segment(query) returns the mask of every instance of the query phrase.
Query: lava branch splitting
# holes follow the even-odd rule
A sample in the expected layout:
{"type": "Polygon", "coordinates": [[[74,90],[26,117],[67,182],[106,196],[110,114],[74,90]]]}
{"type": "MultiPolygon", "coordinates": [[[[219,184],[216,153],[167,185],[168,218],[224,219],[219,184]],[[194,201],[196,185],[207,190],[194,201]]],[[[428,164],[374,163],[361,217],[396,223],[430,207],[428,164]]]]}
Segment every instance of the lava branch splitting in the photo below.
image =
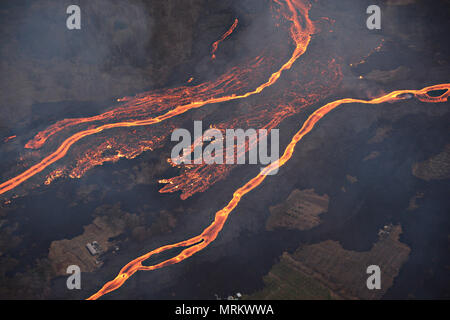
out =
{"type": "Polygon", "coordinates": [[[286,13],[285,18],[292,23],[290,31],[291,36],[295,43],[295,48],[289,60],[283,64],[279,70],[271,74],[268,80],[252,91],[239,95],[233,95],[209,99],[202,101],[195,101],[185,105],[178,106],[171,110],[157,117],[133,121],[128,121],[106,124],[86,130],[77,133],[64,140],[57,150],[46,157],[40,162],[15,177],[8,180],[0,185],[0,194],[3,194],[11,190],[65,156],[72,145],[85,137],[101,132],[108,129],[123,127],[132,127],[152,125],[163,121],[184,113],[190,110],[202,107],[206,105],[225,102],[247,98],[260,93],[265,89],[275,84],[283,72],[290,69],[294,63],[306,50],[315,31],[315,27],[309,16],[310,5],[297,0],[286,0],[287,8],[290,15],[286,13]],[[299,17],[298,12],[300,12],[304,26],[303,27],[299,17]]]}
{"type": "Polygon", "coordinates": [[[299,141],[313,129],[316,124],[320,120],[327,114],[339,106],[344,104],[357,103],[374,105],[386,102],[394,102],[412,98],[413,96],[423,102],[433,103],[444,102],[448,101],[450,94],[450,83],[431,86],[420,90],[398,90],[377,98],[366,100],[347,98],[334,101],[323,106],[312,113],[303,124],[301,128],[294,136],[279,159],[266,167],[256,176],[235,191],[231,200],[224,208],[216,212],[214,221],[199,235],[184,241],[161,247],[141,256],[130,262],[124,267],[120,271],[116,278],[104,285],[99,291],[87,299],[90,300],[95,300],[106,294],[119,288],[137,271],[149,271],[161,268],[178,263],[190,257],[194,254],[202,250],[215,240],[218,234],[222,229],[230,213],[236,208],[242,197],[260,185],[265,179],[270,172],[281,167],[290,160],[293,154],[295,147],[299,141]],[[186,247],[189,246],[176,256],[151,266],[143,266],[142,262],[154,255],[175,248],[186,247]],[[427,95],[430,91],[446,90],[440,96],[434,97],[427,95]]]}

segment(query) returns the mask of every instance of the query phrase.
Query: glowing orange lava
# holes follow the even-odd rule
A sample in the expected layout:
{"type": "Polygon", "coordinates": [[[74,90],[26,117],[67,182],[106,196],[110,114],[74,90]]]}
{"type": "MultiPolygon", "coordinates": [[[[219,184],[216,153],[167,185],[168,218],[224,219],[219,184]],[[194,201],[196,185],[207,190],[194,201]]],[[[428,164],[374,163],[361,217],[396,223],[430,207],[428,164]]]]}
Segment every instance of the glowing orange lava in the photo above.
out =
{"type": "Polygon", "coordinates": [[[378,104],[386,102],[393,102],[408,99],[414,96],[423,102],[446,102],[450,94],[450,83],[431,86],[420,90],[398,90],[377,98],[368,101],[364,100],[350,98],[337,100],[327,104],[313,112],[306,120],[301,128],[294,136],[279,159],[263,169],[259,174],[234,192],[233,196],[228,205],[216,212],[214,221],[199,235],[184,241],[158,248],[150,252],[135,259],[122,268],[116,278],[106,284],[96,293],[87,299],[90,300],[95,300],[106,294],[119,288],[137,271],[148,271],[157,269],[181,262],[203,249],[216,239],[217,236],[223,227],[230,213],[236,208],[242,197],[260,185],[271,171],[282,166],[291,158],[297,143],[314,128],[315,124],[327,114],[342,104],[356,103],[367,104],[378,104]],[[172,249],[181,247],[189,247],[174,257],[152,266],[145,266],[141,263],[154,255],[172,249]],[[428,92],[437,90],[446,90],[443,94],[437,97],[428,96],[428,92]]]}
{"type": "Polygon", "coordinates": [[[14,135],[12,136],[10,136],[6,138],[3,140],[5,143],[11,140],[16,138],[18,136],[14,135]]]}
{"type": "MultiPolygon", "coordinates": [[[[311,36],[315,30],[313,22],[309,18],[309,11],[310,5],[298,0],[286,0],[287,10],[285,14],[285,18],[292,23],[290,31],[290,34],[295,43],[295,48],[289,60],[283,64],[279,70],[271,74],[268,80],[253,90],[236,96],[236,94],[204,100],[194,101],[185,105],[181,105],[159,116],[142,120],[126,121],[106,124],[78,132],[63,141],[61,145],[55,151],[35,165],[13,178],[1,184],[0,185],[0,195],[11,190],[65,156],[73,144],[86,137],[112,128],[146,126],[158,123],[191,110],[205,106],[205,105],[243,99],[260,93],[265,89],[273,85],[280,77],[283,71],[290,69],[295,61],[305,52],[311,40],[311,36]],[[299,19],[299,11],[301,15],[299,19]]],[[[64,126],[71,124],[71,120],[80,123],[94,121],[90,118],[70,119],[62,121],[64,126]]],[[[47,135],[54,131],[50,131],[36,141],[39,146],[47,139],[47,135]]],[[[95,120],[100,119],[104,115],[96,116],[95,120]]],[[[35,147],[32,142],[28,147],[35,147]]]]}
{"type": "MultiPolygon", "coordinates": [[[[37,149],[43,146],[48,138],[61,131],[86,123],[95,123],[88,127],[73,133],[63,141],[54,151],[39,162],[23,172],[0,185],[0,195],[10,191],[64,157],[75,143],[86,137],[114,128],[141,127],[160,123],[194,109],[207,105],[243,99],[260,93],[275,84],[284,72],[290,69],[293,65],[305,52],[317,28],[309,17],[310,5],[300,0],[272,0],[280,6],[279,13],[290,22],[290,35],[295,47],[289,59],[282,64],[274,73],[272,68],[264,77],[273,72],[265,82],[259,78],[247,87],[241,87],[249,79],[248,74],[268,60],[258,56],[251,65],[242,69],[237,67],[215,80],[198,85],[186,86],[142,94],[135,97],[118,99],[122,106],[99,115],[83,118],[61,120],[38,134],[26,144],[26,148],[37,149]]],[[[115,278],[107,283],[88,300],[94,300],[121,287],[135,272],[159,269],[185,260],[206,247],[215,240],[231,213],[238,205],[242,197],[259,186],[271,171],[283,166],[291,157],[298,142],[313,129],[317,122],[340,105],[352,103],[369,104],[377,104],[415,98],[423,102],[434,103],[447,101],[450,94],[450,84],[441,84],[418,90],[400,90],[369,100],[364,100],[347,98],[331,102],[314,111],[305,121],[299,131],[295,134],[279,159],[265,168],[256,176],[234,192],[232,198],[226,206],[215,213],[214,221],[200,234],[187,240],[164,246],[151,251],[133,260],[123,267],[115,278]],[[144,267],[143,262],[155,255],[174,248],[184,248],[180,253],[157,264],[144,267]],[[440,96],[430,96],[430,91],[445,90],[440,96]]],[[[283,95],[284,100],[291,95],[296,96],[284,104],[272,97],[270,103],[280,107],[275,110],[257,110],[271,121],[265,125],[271,129],[277,126],[284,119],[321,96],[316,92],[309,101],[304,97],[300,97],[298,87],[292,86],[283,95]]],[[[74,176],[80,176],[91,166],[100,164],[104,161],[114,161],[125,156],[123,152],[112,154],[105,158],[101,155],[104,148],[111,148],[110,143],[115,139],[109,138],[98,149],[90,150],[73,173],[74,176]]],[[[183,176],[177,180],[171,179],[161,181],[171,183],[185,180],[186,184],[192,184],[194,179],[207,181],[207,185],[218,176],[224,177],[230,169],[219,168],[216,176],[205,177],[202,166],[191,172],[191,176],[183,176]]],[[[214,60],[219,43],[231,35],[238,25],[237,18],[230,29],[217,41],[212,45],[212,59],[214,60]]],[[[159,142],[157,138],[139,147],[141,151],[130,150],[130,154],[136,155],[143,150],[150,150],[159,142]]],[[[44,184],[48,184],[64,175],[64,171],[59,168],[49,174],[44,184]]],[[[259,124],[260,118],[246,114],[241,120],[238,116],[232,120],[239,123],[254,121],[259,124]]],[[[323,71],[321,75],[334,81],[341,72],[331,72],[330,76],[323,71]]],[[[162,188],[160,192],[172,192],[179,188],[179,184],[162,188]]],[[[224,122],[219,129],[231,127],[237,123],[224,122]]],[[[192,194],[193,190],[188,190],[181,196],[183,200],[192,194]]],[[[323,85],[323,91],[330,91],[332,86],[323,85]]],[[[304,63],[316,66],[320,63],[315,60],[314,64],[304,63]]],[[[186,81],[190,83],[195,79],[191,78],[186,81]]],[[[305,86],[309,87],[310,83],[305,81],[305,86]]],[[[330,66],[330,71],[336,71],[330,66]]]]}
{"type": "Polygon", "coordinates": [[[237,26],[239,21],[237,18],[236,18],[233,24],[228,31],[224,34],[223,34],[221,38],[212,44],[212,52],[211,50],[212,57],[210,57],[214,60],[216,57],[215,52],[217,51],[219,43],[220,43],[226,39],[227,37],[231,35],[237,26]]]}

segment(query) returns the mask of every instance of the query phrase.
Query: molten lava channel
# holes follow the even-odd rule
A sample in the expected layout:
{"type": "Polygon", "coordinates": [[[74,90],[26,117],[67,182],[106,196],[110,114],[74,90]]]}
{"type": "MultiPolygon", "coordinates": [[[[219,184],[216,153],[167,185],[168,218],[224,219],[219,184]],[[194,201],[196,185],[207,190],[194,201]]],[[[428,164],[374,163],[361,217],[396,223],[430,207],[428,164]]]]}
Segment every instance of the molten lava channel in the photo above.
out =
{"type": "MultiPolygon", "coordinates": [[[[0,194],[10,191],[65,156],[73,144],[88,136],[93,135],[112,128],[146,126],[158,123],[184,113],[190,110],[202,107],[206,105],[231,101],[246,98],[260,93],[265,89],[277,82],[283,72],[291,68],[294,63],[306,50],[311,40],[311,36],[315,30],[313,22],[309,18],[309,11],[310,5],[306,4],[299,0],[286,0],[287,9],[288,13],[284,17],[292,23],[290,31],[290,35],[295,43],[295,48],[289,60],[283,64],[279,70],[271,74],[268,80],[253,90],[240,95],[231,95],[199,101],[195,101],[185,105],[178,106],[171,110],[157,117],[140,120],[119,122],[102,125],[75,133],[61,143],[57,150],[52,153],[35,165],[15,177],[8,180],[0,185],[0,194]],[[300,12],[302,20],[298,17],[300,12]]],[[[83,119],[78,119],[77,122],[83,122],[83,119]]]]}
{"type": "MultiPolygon", "coordinates": [[[[313,129],[316,124],[327,114],[341,105],[353,103],[374,105],[386,102],[395,102],[415,97],[422,102],[435,103],[448,101],[450,93],[450,83],[427,87],[420,90],[398,90],[374,99],[366,100],[347,98],[331,102],[314,111],[305,121],[299,131],[295,134],[279,159],[266,167],[257,175],[234,192],[232,198],[226,206],[215,213],[214,221],[198,235],[186,240],[157,248],[133,260],[123,267],[115,278],[104,285],[99,291],[87,299],[95,300],[110,292],[119,289],[136,271],[150,271],[178,263],[188,258],[205,248],[216,239],[232,211],[236,208],[243,196],[258,187],[265,179],[270,172],[281,167],[289,161],[298,142],[313,129]],[[155,255],[175,248],[184,248],[180,253],[157,264],[144,267],[143,262],[155,255]]],[[[64,157],[72,146],[81,139],[113,128],[147,126],[161,122],[191,110],[212,104],[242,99],[258,94],[278,81],[283,72],[290,69],[300,56],[304,54],[315,31],[315,27],[309,16],[310,5],[300,0],[273,0],[284,9],[280,11],[281,15],[291,23],[290,34],[295,46],[291,57],[276,72],[272,73],[269,79],[254,89],[242,94],[234,94],[203,99],[197,99],[184,104],[174,104],[174,108],[158,116],[144,119],[124,121],[99,125],[90,128],[76,133],[64,140],[55,151],[30,168],[0,185],[0,195],[15,188],[52,164],[64,157]]],[[[115,112],[113,112],[94,117],[75,119],[67,119],[60,122],[61,126],[55,126],[39,135],[27,144],[26,148],[39,148],[49,136],[68,126],[105,119],[115,112]]],[[[228,31],[217,41],[212,45],[212,59],[214,59],[219,43],[231,35],[239,23],[237,18],[228,31]]],[[[152,99],[153,95],[141,98],[145,100],[152,99]]]]}
{"type": "Polygon", "coordinates": [[[279,159],[266,167],[256,176],[234,192],[232,198],[226,206],[220,210],[216,212],[214,221],[199,235],[184,241],[158,248],[143,255],[135,259],[122,268],[116,278],[104,285],[99,291],[87,299],[90,300],[95,300],[106,294],[119,288],[137,271],[148,271],[161,268],[178,263],[190,257],[194,254],[202,250],[215,240],[218,234],[222,229],[231,212],[236,208],[242,197],[260,185],[271,171],[283,166],[292,156],[295,147],[299,141],[313,129],[317,122],[327,114],[341,105],[353,103],[368,104],[372,105],[387,102],[393,102],[412,98],[413,96],[423,102],[435,103],[440,102],[446,102],[450,94],[450,83],[427,87],[420,90],[399,90],[371,100],[366,100],[347,98],[334,101],[327,104],[313,112],[303,124],[301,128],[294,136],[279,159]],[[152,266],[145,266],[141,263],[154,255],[172,249],[181,247],[188,247],[174,257],[152,266]],[[444,90],[442,95],[435,97],[427,94],[434,91],[444,90]]]}

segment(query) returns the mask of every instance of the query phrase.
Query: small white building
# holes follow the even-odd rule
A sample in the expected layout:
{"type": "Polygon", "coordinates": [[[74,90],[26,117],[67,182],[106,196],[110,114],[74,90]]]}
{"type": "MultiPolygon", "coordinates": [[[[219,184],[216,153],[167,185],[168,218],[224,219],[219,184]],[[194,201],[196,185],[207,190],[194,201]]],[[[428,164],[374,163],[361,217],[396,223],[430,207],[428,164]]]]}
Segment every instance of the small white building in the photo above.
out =
{"type": "Polygon", "coordinates": [[[97,241],[93,241],[92,243],[88,243],[87,242],[86,247],[92,256],[94,256],[100,254],[101,252],[102,251],[100,246],[97,241]]]}

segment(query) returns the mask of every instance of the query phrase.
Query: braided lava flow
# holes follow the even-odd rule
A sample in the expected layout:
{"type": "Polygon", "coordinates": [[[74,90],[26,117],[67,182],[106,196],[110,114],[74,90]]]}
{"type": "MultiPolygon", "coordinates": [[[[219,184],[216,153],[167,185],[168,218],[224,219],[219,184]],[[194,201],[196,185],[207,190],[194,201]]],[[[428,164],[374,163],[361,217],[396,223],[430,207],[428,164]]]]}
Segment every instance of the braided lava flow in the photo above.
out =
{"type": "MultiPolygon", "coordinates": [[[[199,108],[206,105],[242,99],[261,93],[265,89],[275,84],[285,70],[289,70],[297,59],[305,52],[311,40],[311,36],[315,31],[314,25],[309,16],[310,5],[299,0],[286,0],[287,10],[285,14],[285,18],[292,23],[290,31],[290,34],[295,44],[295,48],[289,60],[283,64],[279,70],[271,74],[268,80],[253,90],[240,95],[235,94],[201,101],[195,101],[185,105],[178,106],[171,110],[157,117],[140,120],[119,122],[102,125],[76,133],[65,140],[62,143],[56,150],[38,163],[15,177],[1,184],[0,185],[0,195],[11,190],[65,156],[73,144],[85,137],[101,132],[108,129],[123,127],[129,127],[146,126],[158,123],[184,113],[192,109],[199,108]]],[[[80,118],[77,122],[83,122],[80,118]]],[[[274,2],[281,4],[278,0],[274,2]]]]}
{"type": "Polygon", "coordinates": [[[342,104],[357,103],[374,105],[386,102],[393,102],[412,98],[413,96],[423,102],[435,103],[448,101],[450,94],[450,83],[431,86],[420,90],[399,90],[371,100],[364,100],[348,98],[334,101],[323,106],[312,113],[306,120],[301,128],[294,136],[279,159],[263,169],[259,174],[235,191],[231,200],[225,207],[216,212],[214,221],[199,235],[184,241],[161,247],[141,256],[130,262],[122,268],[116,278],[106,284],[96,293],[87,299],[90,300],[95,300],[106,294],[119,288],[137,271],[147,271],[161,268],[178,263],[188,258],[203,249],[216,239],[217,236],[223,227],[229,215],[236,207],[244,195],[251,191],[260,185],[271,171],[282,166],[291,158],[297,143],[314,128],[315,124],[327,114],[342,104]],[[181,247],[188,247],[174,257],[152,266],[145,266],[141,263],[154,255],[172,249],[181,247]],[[444,90],[440,96],[434,97],[428,94],[429,92],[444,90]]]}

